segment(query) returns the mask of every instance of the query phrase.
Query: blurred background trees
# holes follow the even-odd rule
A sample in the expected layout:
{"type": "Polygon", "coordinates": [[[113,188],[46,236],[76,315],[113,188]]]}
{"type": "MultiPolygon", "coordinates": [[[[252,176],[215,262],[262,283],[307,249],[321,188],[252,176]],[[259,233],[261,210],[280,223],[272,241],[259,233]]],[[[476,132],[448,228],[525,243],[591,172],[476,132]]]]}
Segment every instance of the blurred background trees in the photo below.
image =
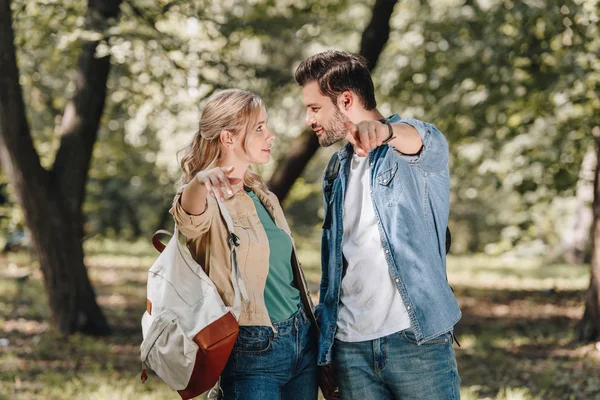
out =
{"type": "MultiPolygon", "coordinates": [[[[81,224],[80,239],[148,240],[157,227],[170,227],[171,221],[167,212],[179,177],[176,152],[186,146],[195,131],[203,101],[216,90],[234,85],[261,93],[268,107],[271,128],[278,136],[274,161],[260,170],[282,199],[301,246],[319,248],[322,209],[320,179],[324,165],[334,149],[318,149],[312,133],[303,133],[304,112],[292,72],[299,61],[323,49],[335,48],[364,54],[372,64],[380,111],[387,115],[395,112],[435,123],[446,135],[451,147],[452,203],[450,220],[454,254],[484,253],[512,258],[535,257],[579,263],[592,261],[591,234],[597,147],[595,138],[600,137],[600,42],[597,25],[600,5],[597,0],[527,1],[494,0],[354,1],[349,0],[159,1],[136,0],[75,2],[4,0],[3,5],[10,3],[19,77],[29,129],[42,168],[52,172],[61,158],[71,163],[83,154],[58,152],[65,134],[69,105],[78,97],[81,57],[94,42],[94,61],[110,59],[110,72],[106,81],[106,99],[96,132],[81,132],[96,138],[88,170],[84,162],[77,165],[87,173],[81,216],[69,223],[81,224]],[[119,17],[111,16],[101,25],[90,24],[90,9],[118,5],[119,17]]],[[[8,182],[7,161],[3,159],[0,177],[0,224],[5,244],[24,231],[25,221],[17,204],[17,190],[8,182]]],[[[597,326],[581,338],[600,335],[597,326]]],[[[591,292],[592,303],[599,303],[598,291],[591,292]]],[[[2,15],[3,35],[10,16],[2,15]]],[[[0,92],[3,102],[9,92],[0,92]]],[[[592,319],[600,319],[597,310],[592,319]]]]}

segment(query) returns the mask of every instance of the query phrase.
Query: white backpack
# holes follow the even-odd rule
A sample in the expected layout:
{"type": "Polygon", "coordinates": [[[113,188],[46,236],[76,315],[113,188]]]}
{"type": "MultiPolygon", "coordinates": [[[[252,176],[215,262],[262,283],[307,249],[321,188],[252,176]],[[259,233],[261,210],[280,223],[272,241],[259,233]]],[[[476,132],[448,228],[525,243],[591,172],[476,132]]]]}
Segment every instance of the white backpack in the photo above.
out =
{"type": "Polygon", "coordinates": [[[147,309],[142,318],[143,341],[141,345],[142,381],[147,377],[144,367],[151,369],[172,389],[178,391],[183,399],[192,398],[210,389],[217,381],[224,367],[239,330],[237,322],[242,306],[242,296],[245,303],[248,298],[236,257],[236,248],[239,239],[233,232],[233,224],[230,216],[222,203],[217,200],[222,215],[230,233],[231,265],[231,276],[235,295],[233,307],[229,307],[224,304],[214,284],[201,267],[192,257],[186,247],[179,242],[177,224],[171,238],[165,248],[156,238],[160,231],[154,235],[153,242],[159,251],[163,250],[148,272],[147,293],[147,309]]]}

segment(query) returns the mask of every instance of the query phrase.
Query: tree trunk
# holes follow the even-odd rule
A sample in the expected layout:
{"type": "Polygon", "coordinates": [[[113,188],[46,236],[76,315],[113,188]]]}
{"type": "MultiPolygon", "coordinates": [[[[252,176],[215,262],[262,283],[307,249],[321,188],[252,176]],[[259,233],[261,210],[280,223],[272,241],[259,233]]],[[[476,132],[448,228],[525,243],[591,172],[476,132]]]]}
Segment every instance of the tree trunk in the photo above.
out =
{"type": "Polygon", "coordinates": [[[123,207],[126,212],[127,218],[132,231],[131,234],[131,239],[135,239],[139,238],[142,234],[142,228],[141,230],[140,220],[138,216],[137,209],[130,203],[128,199],[122,199],[122,203],[121,203],[123,207]]]}
{"type": "MultiPolygon", "coordinates": [[[[593,210],[594,220],[592,228],[592,249],[591,272],[591,279],[589,288],[586,297],[586,308],[582,319],[576,329],[576,340],[581,342],[600,341],[600,162],[598,162],[595,169],[593,210]]],[[[597,154],[600,158],[600,138],[596,138],[597,154]]]]}
{"type": "Polygon", "coordinates": [[[43,207],[47,222],[31,230],[33,242],[38,255],[43,274],[51,311],[51,325],[61,333],[69,334],[77,331],[98,335],[109,334],[110,330],[107,322],[96,301],[95,292],[89,280],[86,268],[83,261],[84,256],[81,231],[82,217],[69,212],[63,205],[64,197],[58,191],[50,189],[46,192],[39,191],[31,195],[30,202],[37,207],[43,207]]]}
{"type": "Polygon", "coordinates": [[[594,178],[596,167],[596,151],[593,145],[588,151],[587,151],[581,164],[576,192],[576,200],[577,204],[576,209],[567,229],[564,233],[562,238],[563,244],[563,252],[565,261],[571,264],[581,264],[589,261],[590,232],[593,222],[593,211],[591,206],[594,198],[594,178]]]}
{"type": "Polygon", "coordinates": [[[373,6],[372,17],[368,25],[365,29],[362,36],[361,43],[360,53],[367,61],[369,70],[373,70],[383,49],[389,38],[390,28],[390,20],[397,0],[377,0],[373,6]]]}
{"type": "Polygon", "coordinates": [[[292,141],[288,151],[283,158],[279,160],[272,176],[268,184],[269,188],[278,198],[281,203],[285,200],[296,180],[300,177],[306,166],[320,147],[317,137],[311,129],[305,129],[299,136],[292,141]]]}
{"type": "MultiPolygon", "coordinates": [[[[63,135],[52,171],[45,170],[41,165],[32,141],[27,121],[19,79],[11,17],[10,0],[0,0],[0,160],[23,211],[40,264],[49,301],[52,327],[65,334],[81,331],[93,334],[106,334],[110,332],[109,326],[98,304],[83,261],[83,221],[81,210],[92,152],[105,102],[107,78],[110,66],[109,57],[95,58],[95,52],[98,42],[84,42],[78,69],[75,94],[72,101],[67,105],[63,118],[63,135]]],[[[102,31],[110,21],[118,16],[121,0],[89,0],[86,21],[88,28],[102,31]]]]}
{"type": "MultiPolygon", "coordinates": [[[[307,165],[319,148],[318,139],[312,130],[306,129],[290,144],[290,151],[278,160],[275,171],[268,184],[270,190],[278,197],[280,202],[284,201],[296,180],[300,177],[307,165]]],[[[360,54],[367,59],[367,64],[370,70],[374,68],[381,53],[389,38],[390,27],[389,22],[397,0],[376,0],[373,7],[372,18],[363,32],[361,40],[360,54]]]]}

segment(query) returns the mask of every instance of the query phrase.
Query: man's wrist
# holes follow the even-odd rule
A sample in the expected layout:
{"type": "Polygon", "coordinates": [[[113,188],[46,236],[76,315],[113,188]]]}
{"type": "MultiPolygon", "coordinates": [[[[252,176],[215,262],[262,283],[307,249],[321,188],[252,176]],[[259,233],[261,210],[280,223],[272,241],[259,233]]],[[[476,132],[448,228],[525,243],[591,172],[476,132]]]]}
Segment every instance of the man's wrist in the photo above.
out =
{"type": "Polygon", "coordinates": [[[389,131],[389,136],[381,143],[383,144],[387,144],[387,143],[395,138],[392,126],[388,120],[384,118],[385,119],[380,119],[379,121],[387,126],[389,131]]]}

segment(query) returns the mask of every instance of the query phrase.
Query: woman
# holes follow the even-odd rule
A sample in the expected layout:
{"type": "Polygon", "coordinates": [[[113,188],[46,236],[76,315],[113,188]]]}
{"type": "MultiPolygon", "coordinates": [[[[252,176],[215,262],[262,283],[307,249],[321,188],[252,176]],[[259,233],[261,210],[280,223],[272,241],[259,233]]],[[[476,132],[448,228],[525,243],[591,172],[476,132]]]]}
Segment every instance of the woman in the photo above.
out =
{"type": "Polygon", "coordinates": [[[226,399],[317,399],[316,332],[312,305],[303,274],[297,261],[289,227],[276,196],[268,190],[262,178],[250,169],[251,164],[264,164],[270,161],[270,154],[274,136],[267,127],[267,116],[263,102],[256,94],[243,90],[231,89],[212,95],[202,113],[199,129],[181,161],[184,185],[178,191],[171,211],[180,231],[184,234],[193,257],[203,266],[227,305],[233,305],[234,292],[231,280],[227,227],[221,217],[215,195],[220,198],[232,217],[235,233],[241,241],[237,249],[238,261],[249,299],[244,305],[239,318],[240,332],[222,376],[222,388],[226,399]]]}

